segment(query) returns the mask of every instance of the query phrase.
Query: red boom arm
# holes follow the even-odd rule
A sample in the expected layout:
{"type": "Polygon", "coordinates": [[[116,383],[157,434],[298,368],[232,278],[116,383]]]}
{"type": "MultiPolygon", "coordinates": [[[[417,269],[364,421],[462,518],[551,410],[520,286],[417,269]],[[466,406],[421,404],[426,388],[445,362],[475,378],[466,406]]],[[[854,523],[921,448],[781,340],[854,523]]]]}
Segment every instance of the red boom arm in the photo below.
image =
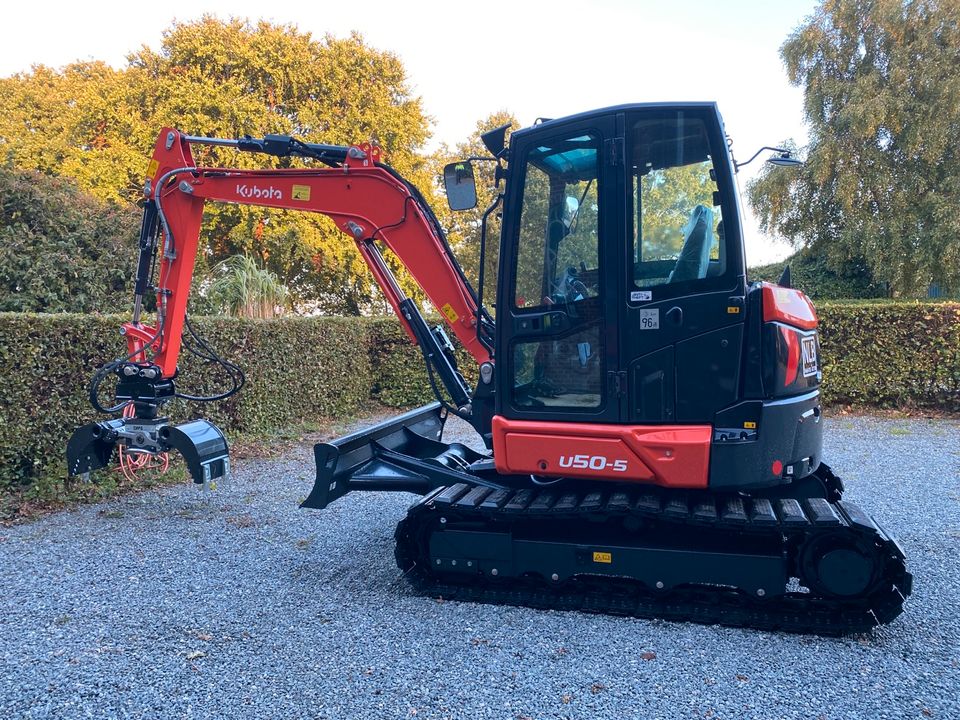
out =
{"type": "MultiPolygon", "coordinates": [[[[160,214],[162,238],[157,293],[161,333],[152,344],[157,353],[153,360],[161,369],[164,377],[172,377],[176,370],[187,303],[197,251],[204,204],[208,200],[321,213],[331,218],[339,229],[351,237],[413,342],[418,341],[400,306],[406,298],[373,241],[381,240],[401,261],[478,364],[491,360],[489,351],[477,338],[477,305],[473,294],[462,278],[422,204],[401,179],[378,163],[380,149],[366,145],[350,148],[342,167],[298,169],[247,170],[195,167],[188,137],[168,127],[160,133],[148,172],[147,195],[156,201],[160,214]]],[[[141,350],[157,330],[140,324],[136,322],[125,324],[130,352],[141,350]]]]}

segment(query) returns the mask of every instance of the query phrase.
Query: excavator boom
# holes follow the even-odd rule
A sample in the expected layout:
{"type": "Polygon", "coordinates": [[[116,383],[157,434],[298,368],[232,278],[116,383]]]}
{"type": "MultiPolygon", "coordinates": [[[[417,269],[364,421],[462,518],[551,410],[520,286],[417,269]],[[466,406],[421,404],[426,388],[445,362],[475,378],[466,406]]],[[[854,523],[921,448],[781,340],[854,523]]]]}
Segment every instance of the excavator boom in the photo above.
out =
{"type": "MultiPolygon", "coordinates": [[[[351,238],[413,343],[419,340],[401,306],[406,298],[376,244],[380,240],[396,256],[433,303],[465,349],[480,363],[491,360],[489,350],[478,340],[478,309],[476,296],[450,252],[435,219],[417,191],[399,175],[381,163],[380,148],[368,145],[339,148],[343,158],[338,167],[261,170],[250,170],[197,167],[193,160],[190,144],[209,143],[224,145],[231,141],[187,136],[165,127],[157,141],[147,182],[149,200],[155,204],[162,228],[163,245],[157,294],[167,299],[160,349],[154,361],[168,378],[175,372],[204,206],[211,201],[320,213],[332,219],[340,230],[351,238]]],[[[248,142],[233,141],[237,148],[264,151],[248,142]]],[[[337,147],[325,145],[327,162],[337,147]]]]}

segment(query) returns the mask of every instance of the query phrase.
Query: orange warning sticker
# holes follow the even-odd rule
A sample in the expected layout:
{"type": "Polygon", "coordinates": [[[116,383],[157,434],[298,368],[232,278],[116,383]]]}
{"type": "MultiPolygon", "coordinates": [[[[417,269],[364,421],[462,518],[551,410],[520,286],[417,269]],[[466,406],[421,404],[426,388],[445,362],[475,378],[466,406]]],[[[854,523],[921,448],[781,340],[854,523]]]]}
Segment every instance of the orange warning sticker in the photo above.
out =
{"type": "Polygon", "coordinates": [[[158,168],[158,162],[156,159],[152,159],[149,164],[146,173],[146,178],[151,179],[156,175],[158,168]]]}
{"type": "Polygon", "coordinates": [[[593,561],[596,563],[612,563],[612,553],[606,552],[599,552],[595,551],[593,554],[593,561]]]}
{"type": "Polygon", "coordinates": [[[740,307],[738,306],[728,306],[727,309],[728,314],[739,314],[740,312],[740,307]]]}
{"type": "Polygon", "coordinates": [[[292,194],[291,192],[292,199],[302,201],[309,201],[311,196],[311,186],[294,184],[292,187],[292,194]]]}

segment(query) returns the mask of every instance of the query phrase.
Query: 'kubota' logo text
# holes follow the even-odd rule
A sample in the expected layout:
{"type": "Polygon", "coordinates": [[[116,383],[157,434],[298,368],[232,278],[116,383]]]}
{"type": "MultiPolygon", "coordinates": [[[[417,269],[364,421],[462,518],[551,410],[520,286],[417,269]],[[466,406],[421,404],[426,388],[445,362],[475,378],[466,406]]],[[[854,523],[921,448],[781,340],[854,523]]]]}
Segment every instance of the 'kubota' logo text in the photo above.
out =
{"type": "Polygon", "coordinates": [[[236,187],[236,193],[241,197],[251,199],[275,199],[280,200],[283,196],[281,190],[270,186],[265,188],[256,186],[249,186],[245,184],[238,184],[236,187]]]}
{"type": "Polygon", "coordinates": [[[559,458],[559,464],[561,468],[566,468],[600,470],[610,469],[616,472],[626,472],[628,468],[627,460],[623,459],[611,460],[603,456],[593,456],[583,455],[567,456],[561,455],[559,458]]]}

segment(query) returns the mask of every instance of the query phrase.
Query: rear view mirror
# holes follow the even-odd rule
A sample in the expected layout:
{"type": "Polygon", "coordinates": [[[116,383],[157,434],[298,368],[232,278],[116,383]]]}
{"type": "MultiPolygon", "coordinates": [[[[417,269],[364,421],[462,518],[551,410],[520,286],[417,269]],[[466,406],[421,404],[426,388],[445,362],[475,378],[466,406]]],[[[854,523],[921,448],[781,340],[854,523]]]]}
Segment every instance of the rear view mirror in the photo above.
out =
{"type": "Polygon", "coordinates": [[[468,160],[447,164],[444,168],[444,182],[447,199],[450,209],[454,211],[473,209],[477,203],[477,199],[474,174],[472,166],[468,160]]]}

